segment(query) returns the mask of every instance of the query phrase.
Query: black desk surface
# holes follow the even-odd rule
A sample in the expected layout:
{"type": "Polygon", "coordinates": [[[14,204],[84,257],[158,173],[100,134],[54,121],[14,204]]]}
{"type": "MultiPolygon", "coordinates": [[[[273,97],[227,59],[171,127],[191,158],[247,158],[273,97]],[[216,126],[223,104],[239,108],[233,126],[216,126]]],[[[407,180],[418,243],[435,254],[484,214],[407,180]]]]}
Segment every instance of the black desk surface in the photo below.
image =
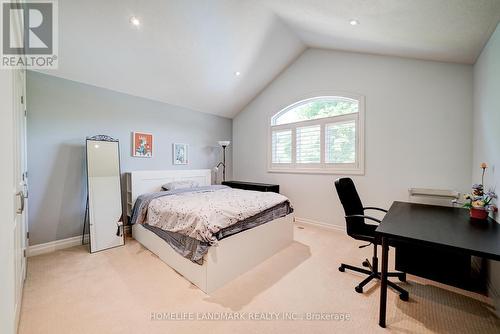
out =
{"type": "Polygon", "coordinates": [[[258,186],[267,187],[278,186],[275,184],[270,184],[253,182],[241,181],[223,181],[222,184],[226,184],[245,185],[253,185],[258,186]]]}
{"type": "Polygon", "coordinates": [[[464,251],[471,254],[496,260],[500,260],[500,225],[491,219],[486,222],[470,221],[469,212],[465,209],[400,202],[394,202],[376,231],[379,235],[391,238],[432,245],[439,245],[464,251]]]}

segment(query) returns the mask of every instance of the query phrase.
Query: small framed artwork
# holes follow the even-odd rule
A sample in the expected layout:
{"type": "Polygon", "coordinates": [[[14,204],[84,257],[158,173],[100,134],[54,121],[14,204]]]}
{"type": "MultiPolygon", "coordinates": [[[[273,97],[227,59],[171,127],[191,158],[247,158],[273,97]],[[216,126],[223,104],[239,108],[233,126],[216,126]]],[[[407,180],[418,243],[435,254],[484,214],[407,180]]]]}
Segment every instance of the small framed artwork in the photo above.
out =
{"type": "Polygon", "coordinates": [[[188,144],[177,143],[173,143],[173,164],[176,165],[187,165],[188,163],[188,144]]]}
{"type": "Polygon", "coordinates": [[[134,157],[144,157],[149,158],[153,157],[153,135],[149,133],[139,132],[133,132],[133,136],[132,155],[134,157]]]}

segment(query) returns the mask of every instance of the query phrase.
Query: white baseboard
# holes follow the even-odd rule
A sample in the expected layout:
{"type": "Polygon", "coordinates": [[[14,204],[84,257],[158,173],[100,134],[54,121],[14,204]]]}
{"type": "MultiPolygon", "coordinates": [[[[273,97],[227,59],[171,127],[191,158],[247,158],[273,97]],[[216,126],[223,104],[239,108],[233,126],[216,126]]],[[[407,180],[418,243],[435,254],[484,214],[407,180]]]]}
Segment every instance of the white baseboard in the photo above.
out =
{"type": "MultiPolygon", "coordinates": [[[[27,257],[53,252],[57,250],[68,248],[79,245],[81,245],[82,236],[75,236],[77,237],[72,237],[65,239],[58,240],[46,243],[29,246],[27,250],[27,257]]],[[[124,226],[124,231],[130,235],[131,230],[131,226],[129,225],[124,226]]],[[[86,234],[84,238],[84,242],[87,243],[89,242],[89,234],[86,234]]]]}
{"type": "MultiPolygon", "coordinates": [[[[57,250],[63,249],[79,245],[81,245],[82,240],[82,236],[75,236],[77,237],[72,237],[65,239],[58,240],[46,243],[29,246],[27,250],[27,256],[29,257],[47,253],[53,252],[57,250]]],[[[87,244],[90,235],[86,234],[84,240],[87,244]]]]}
{"type": "Polygon", "coordinates": [[[337,231],[344,232],[345,234],[346,230],[345,225],[344,226],[340,226],[326,223],[313,220],[305,218],[295,217],[295,223],[300,224],[312,225],[313,226],[324,228],[337,231]]]}

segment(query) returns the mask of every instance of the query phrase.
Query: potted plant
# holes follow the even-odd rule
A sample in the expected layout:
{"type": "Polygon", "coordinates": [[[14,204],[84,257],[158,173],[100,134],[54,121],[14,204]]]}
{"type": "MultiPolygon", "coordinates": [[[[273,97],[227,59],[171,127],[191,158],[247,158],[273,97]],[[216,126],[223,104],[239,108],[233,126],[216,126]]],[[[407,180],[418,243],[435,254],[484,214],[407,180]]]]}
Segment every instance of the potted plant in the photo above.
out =
{"type": "Polygon", "coordinates": [[[466,201],[466,203],[462,206],[469,209],[471,219],[478,220],[485,220],[489,217],[489,212],[497,211],[497,207],[492,203],[493,199],[498,198],[494,191],[491,190],[487,192],[484,192],[484,176],[485,172],[488,167],[486,163],[481,163],[480,167],[483,169],[482,174],[482,184],[474,184],[472,187],[472,193],[468,193],[463,196],[466,201]]]}

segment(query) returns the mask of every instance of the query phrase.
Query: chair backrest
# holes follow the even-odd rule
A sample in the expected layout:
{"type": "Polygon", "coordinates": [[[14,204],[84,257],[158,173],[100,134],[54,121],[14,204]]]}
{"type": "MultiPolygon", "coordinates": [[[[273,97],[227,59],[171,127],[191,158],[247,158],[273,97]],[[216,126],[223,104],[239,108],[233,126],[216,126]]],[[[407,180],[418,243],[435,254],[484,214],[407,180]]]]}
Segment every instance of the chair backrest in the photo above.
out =
{"type": "MultiPolygon", "coordinates": [[[[340,178],[335,181],[335,186],[346,216],[353,215],[364,215],[363,205],[360,199],[355,186],[351,178],[340,178]]],[[[354,237],[356,235],[361,234],[365,231],[365,227],[364,218],[346,218],[346,222],[347,234],[354,237]]]]}

